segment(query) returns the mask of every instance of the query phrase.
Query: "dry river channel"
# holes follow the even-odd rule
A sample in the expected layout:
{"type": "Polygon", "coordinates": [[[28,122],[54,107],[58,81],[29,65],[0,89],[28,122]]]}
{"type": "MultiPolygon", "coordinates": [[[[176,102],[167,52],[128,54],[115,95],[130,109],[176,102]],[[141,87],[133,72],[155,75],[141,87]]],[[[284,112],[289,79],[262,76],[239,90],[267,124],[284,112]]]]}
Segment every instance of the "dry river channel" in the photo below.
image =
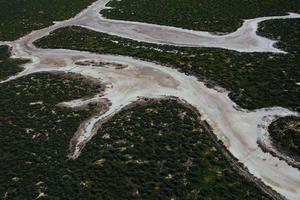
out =
{"type": "Polygon", "coordinates": [[[193,76],[189,76],[174,69],[129,57],[110,55],[102,55],[86,52],[61,49],[41,49],[34,46],[33,42],[47,35],[58,28],[76,25],[93,30],[139,41],[179,46],[210,47],[224,48],[244,52],[264,52],[285,53],[273,47],[275,41],[256,35],[258,23],[269,19],[300,18],[299,14],[290,13],[286,16],[263,17],[248,20],[235,32],[225,35],[216,35],[206,32],[187,30],[179,28],[136,22],[105,19],[99,13],[110,0],[98,0],[73,18],[60,22],[56,22],[51,26],[31,33],[15,41],[9,42],[4,41],[0,43],[12,46],[12,58],[22,58],[31,59],[30,63],[24,65],[24,70],[20,73],[0,82],[1,83],[13,80],[26,75],[39,72],[74,72],[106,84],[106,91],[88,99],[78,99],[68,102],[63,102],[59,105],[76,108],[94,102],[109,102],[107,111],[99,113],[82,122],[72,141],[73,150],[68,157],[76,159],[85,145],[96,133],[100,123],[112,116],[123,108],[135,102],[141,98],[160,98],[175,97],[193,106],[201,115],[203,120],[207,122],[218,139],[223,143],[225,147],[238,161],[242,163],[251,174],[285,198],[293,200],[300,199],[300,171],[296,168],[266,152],[261,149],[257,142],[267,142],[268,138],[267,127],[275,118],[299,114],[280,107],[267,108],[251,111],[239,108],[228,96],[228,91],[221,91],[206,87],[204,83],[193,76]]]}

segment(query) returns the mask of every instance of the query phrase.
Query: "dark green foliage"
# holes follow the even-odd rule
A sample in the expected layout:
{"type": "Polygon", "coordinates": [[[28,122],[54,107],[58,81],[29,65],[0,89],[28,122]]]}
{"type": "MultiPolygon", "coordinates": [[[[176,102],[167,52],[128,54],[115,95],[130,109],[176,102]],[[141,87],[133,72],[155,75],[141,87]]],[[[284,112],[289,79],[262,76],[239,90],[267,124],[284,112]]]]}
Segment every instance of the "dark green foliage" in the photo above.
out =
{"type": "MultiPolygon", "coordinates": [[[[51,183],[57,185],[56,190],[58,198],[60,193],[62,175],[63,171],[68,170],[67,167],[63,167],[66,162],[69,142],[73,134],[81,122],[91,115],[92,109],[87,109],[80,111],[73,111],[69,109],[64,109],[54,106],[59,102],[75,99],[94,94],[100,90],[99,86],[92,85],[85,81],[77,78],[68,78],[63,75],[54,75],[43,73],[28,76],[9,82],[0,85],[0,108],[1,106],[0,118],[0,195],[2,199],[7,191],[7,199],[35,199],[40,191],[45,192],[45,184],[51,183]],[[41,181],[45,183],[36,184],[41,181]]],[[[72,187],[72,183],[68,186],[72,187]]]]}
{"type": "MultiPolygon", "coordinates": [[[[55,105],[60,102],[92,95],[104,88],[92,84],[79,77],[56,74],[41,73],[25,77],[0,85],[0,197],[10,199],[35,199],[40,192],[47,195],[41,199],[162,199],[174,197],[181,199],[269,199],[265,194],[235,171],[209,136],[193,111],[173,100],[166,100],[146,105],[142,104],[119,113],[105,124],[96,136],[87,146],[80,157],[74,161],[67,160],[69,142],[80,122],[92,114],[94,108],[87,108],[81,111],[59,108],[55,105]]],[[[223,86],[232,91],[232,97],[241,105],[248,108],[253,108],[277,105],[294,108],[299,106],[299,90],[295,83],[299,77],[297,48],[282,47],[293,53],[286,55],[260,54],[246,54],[217,49],[178,48],[140,43],[78,28],[67,28],[56,31],[54,35],[40,41],[39,45],[58,48],[73,48],[98,52],[135,56],[143,59],[158,61],[178,68],[187,73],[196,75],[202,79],[207,79],[223,86]],[[153,48],[159,48],[165,52],[161,53],[153,48]],[[110,40],[119,40],[118,45],[110,40]]],[[[53,20],[62,20],[74,15],[93,0],[77,1],[36,1],[32,0],[14,1],[0,0],[0,40],[10,40],[15,39],[33,30],[50,25],[53,20]]],[[[0,80],[21,70],[18,66],[26,61],[9,59],[8,47],[0,47],[0,80]]],[[[201,18],[198,28],[207,27],[207,31],[214,26],[216,31],[231,31],[240,25],[240,19],[248,14],[241,15],[232,12],[233,17],[221,22],[210,22],[204,27],[205,21],[201,18]]],[[[267,14],[263,5],[268,5],[268,1],[260,4],[261,10],[252,8],[250,2],[248,8],[257,11],[253,15],[277,14],[286,11],[286,7],[276,10],[282,4],[270,3],[267,14]]],[[[192,27],[191,23],[185,23],[188,18],[182,14],[175,24],[192,27]]],[[[284,134],[288,136],[288,144],[296,143],[299,139],[290,134],[284,134]]],[[[209,9],[210,15],[204,14],[209,20],[213,15],[209,9]]],[[[182,10],[189,13],[189,6],[182,10]]],[[[280,31],[279,35],[289,33],[280,31]]],[[[289,41],[300,34],[295,34],[289,41]]]]}
{"type": "Polygon", "coordinates": [[[275,45],[279,48],[284,50],[288,52],[299,56],[300,54],[300,19],[279,19],[281,20],[276,20],[266,21],[262,22],[259,27],[258,33],[263,36],[270,38],[279,42],[275,45]]]}
{"type": "Polygon", "coordinates": [[[282,42],[280,44],[288,46],[287,50],[291,50],[289,54],[255,53],[241,53],[234,51],[212,48],[198,48],[176,47],[143,43],[106,34],[100,33],[77,27],[70,27],[57,30],[49,36],[37,41],[36,45],[47,48],[63,48],[76,49],[103,53],[132,56],[146,60],[159,62],[176,68],[186,73],[195,75],[200,79],[205,80],[211,84],[216,84],[221,86],[232,92],[229,96],[241,106],[245,108],[252,109],[274,106],[278,106],[287,107],[293,109],[298,109],[300,105],[300,88],[297,84],[300,79],[300,73],[299,44],[299,40],[292,38],[300,38],[300,19],[294,19],[286,22],[280,26],[280,30],[273,28],[269,28],[266,23],[261,29],[260,33],[267,34],[271,37],[277,37],[281,35],[282,42]],[[266,30],[274,31],[274,34],[262,32],[266,30]],[[281,29],[289,30],[283,32],[281,29]],[[289,34],[293,35],[290,38],[289,34]]]}
{"type": "Polygon", "coordinates": [[[216,0],[154,0],[113,0],[107,5],[114,8],[112,9],[104,10],[100,13],[108,18],[144,22],[187,28],[188,29],[199,30],[214,32],[232,32],[242,25],[242,20],[264,16],[279,15],[283,15],[287,12],[300,12],[300,0],[227,0],[224,1],[216,0]]]}
{"type": "Polygon", "coordinates": [[[83,179],[91,182],[90,190],[87,189],[87,194],[95,193],[99,195],[99,198],[118,199],[169,199],[173,197],[177,199],[266,199],[267,197],[237,173],[226,160],[207,133],[194,112],[173,100],[163,100],[155,103],[148,102],[120,112],[105,124],[94,139],[89,144],[77,162],[89,163],[89,171],[97,170],[97,176],[90,174],[83,179]]]}
{"type": "Polygon", "coordinates": [[[28,61],[20,59],[11,59],[10,56],[10,51],[8,46],[0,46],[0,80],[3,80],[9,77],[10,76],[22,71],[22,67],[19,66],[23,64],[24,64],[28,61]]]}
{"type": "Polygon", "coordinates": [[[269,128],[270,135],[273,140],[273,142],[279,150],[284,150],[282,151],[289,153],[287,154],[298,159],[300,158],[300,118],[298,117],[287,117],[285,118],[281,118],[274,122],[273,122],[269,128]]]}
{"type": "Polygon", "coordinates": [[[181,199],[269,199],[266,195],[236,172],[222,154],[200,123],[194,112],[173,100],[166,100],[156,103],[143,104],[121,112],[104,124],[102,129],[84,149],[81,156],[75,161],[67,160],[69,142],[79,123],[91,114],[92,109],[77,111],[59,108],[54,105],[59,102],[90,95],[98,91],[99,87],[91,85],[84,81],[62,75],[54,75],[42,73],[21,78],[17,80],[0,85],[0,105],[2,109],[0,115],[0,196],[9,199],[34,199],[41,193],[47,195],[41,199],[163,199],[174,197],[181,199]]]}
{"type": "Polygon", "coordinates": [[[75,15],[93,2],[96,0],[93,0],[31,0],[0,0],[0,41],[7,40],[14,40],[34,30],[37,30],[51,25],[53,21],[58,21],[62,20],[67,19],[75,15]]]}

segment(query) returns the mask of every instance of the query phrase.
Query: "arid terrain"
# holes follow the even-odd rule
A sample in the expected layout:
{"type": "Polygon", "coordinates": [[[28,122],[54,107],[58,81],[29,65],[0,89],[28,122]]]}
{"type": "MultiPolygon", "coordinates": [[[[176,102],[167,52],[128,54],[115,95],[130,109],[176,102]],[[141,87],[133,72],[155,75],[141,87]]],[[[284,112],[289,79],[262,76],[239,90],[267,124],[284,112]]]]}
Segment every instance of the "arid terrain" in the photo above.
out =
{"type": "Polygon", "coordinates": [[[284,16],[263,17],[245,20],[242,26],[235,32],[223,35],[217,35],[207,32],[188,30],[174,27],[135,22],[107,19],[98,13],[105,8],[109,0],[98,0],[71,19],[57,22],[52,26],[35,31],[14,41],[4,41],[0,42],[12,48],[12,58],[27,59],[31,61],[23,65],[24,70],[0,82],[3,84],[39,72],[69,72],[77,74],[104,85],[105,89],[98,94],[88,98],[78,99],[59,103],[58,106],[72,108],[80,108],[92,104],[101,105],[97,112],[81,123],[70,142],[71,153],[67,156],[71,159],[77,159],[90,140],[94,137],[101,125],[125,108],[141,99],[157,99],[176,98],[181,102],[194,108],[201,116],[201,120],[206,121],[212,132],[234,158],[244,165],[250,174],[284,198],[295,200],[300,199],[300,171],[296,166],[300,164],[291,158],[286,160],[280,159],[274,154],[263,151],[259,144],[264,143],[266,148],[273,148],[269,143],[268,126],[279,117],[294,116],[299,116],[298,112],[280,107],[273,107],[254,110],[248,110],[241,108],[228,97],[229,92],[221,88],[209,88],[206,84],[195,77],[187,75],[172,68],[148,61],[144,61],[130,57],[114,55],[104,55],[81,51],[62,49],[44,49],[38,48],[32,43],[46,36],[57,29],[70,26],[77,26],[100,32],[147,43],[192,47],[213,47],[232,50],[240,52],[268,52],[282,54],[286,52],[274,46],[276,41],[257,35],[258,24],[264,21],[278,19],[300,18],[299,14],[294,13],[284,16]]]}

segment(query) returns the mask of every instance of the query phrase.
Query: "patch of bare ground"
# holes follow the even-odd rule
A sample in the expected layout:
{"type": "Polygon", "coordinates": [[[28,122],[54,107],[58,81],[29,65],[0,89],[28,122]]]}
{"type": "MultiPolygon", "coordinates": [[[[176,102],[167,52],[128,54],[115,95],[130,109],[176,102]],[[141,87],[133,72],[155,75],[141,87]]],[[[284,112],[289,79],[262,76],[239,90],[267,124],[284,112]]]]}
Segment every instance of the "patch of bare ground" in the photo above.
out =
{"type": "Polygon", "coordinates": [[[66,60],[56,58],[52,58],[48,57],[50,58],[45,58],[39,62],[42,64],[49,65],[57,67],[62,67],[67,65],[68,64],[64,61],[66,60]]]}
{"type": "Polygon", "coordinates": [[[300,170],[300,162],[299,164],[300,157],[292,156],[291,156],[289,152],[282,150],[284,149],[279,149],[274,145],[274,141],[270,138],[269,145],[265,144],[263,141],[259,140],[258,143],[258,144],[263,151],[271,154],[275,157],[279,158],[279,159],[284,161],[290,165],[291,166],[296,168],[300,170]]]}
{"type": "MultiPolygon", "coordinates": [[[[190,77],[173,69],[128,57],[108,55],[98,55],[86,52],[67,50],[39,49],[32,45],[34,41],[47,35],[58,28],[69,26],[80,26],[94,30],[146,42],[181,46],[216,47],[235,50],[242,52],[271,52],[282,53],[282,51],[273,47],[275,41],[256,35],[257,24],[265,20],[287,18],[299,18],[299,14],[291,14],[286,16],[264,17],[246,21],[240,29],[230,35],[218,36],[204,32],[198,32],[175,28],[150,24],[110,20],[104,19],[98,14],[110,0],[99,0],[75,17],[67,21],[59,22],[52,26],[32,33],[11,43],[14,57],[21,58],[31,58],[35,63],[26,65],[24,72],[16,76],[10,77],[6,82],[29,74],[41,71],[57,71],[72,72],[86,76],[92,76],[98,80],[103,80],[115,87],[102,97],[94,97],[85,101],[74,101],[65,105],[69,107],[103,101],[104,105],[100,106],[100,113],[94,115],[81,124],[71,143],[70,151],[74,150],[74,144],[79,137],[80,151],[104,121],[105,121],[127,105],[135,101],[137,96],[145,96],[151,98],[160,98],[164,96],[176,96],[180,99],[184,99],[196,108],[213,130],[215,137],[223,141],[230,153],[246,166],[253,175],[259,177],[266,184],[270,186],[279,193],[290,199],[297,199],[299,195],[300,175],[298,170],[279,160],[270,154],[263,153],[257,145],[257,139],[260,135],[262,130],[257,126],[262,122],[262,118],[267,115],[277,115],[282,116],[295,115],[295,113],[283,108],[262,109],[253,111],[235,109],[235,103],[230,100],[227,93],[220,93],[204,86],[203,82],[197,81],[194,77],[190,77]],[[106,58],[106,61],[128,63],[130,67],[120,70],[106,68],[78,66],[71,65],[78,59],[93,58],[98,57],[106,58]],[[65,59],[70,65],[53,69],[51,65],[61,65],[60,61],[45,60],[46,66],[40,65],[40,61],[50,57],[59,57],[65,59]]],[[[277,198],[275,194],[270,190],[270,194],[277,198]]]]}
{"type": "MultiPolygon", "coordinates": [[[[111,104],[109,100],[105,98],[103,98],[98,101],[99,102],[93,103],[93,106],[95,106],[95,110],[93,115],[89,118],[82,122],[75,133],[70,142],[68,159],[74,159],[73,155],[77,147],[79,150],[80,151],[84,148],[85,144],[86,143],[80,143],[80,145],[78,145],[79,141],[78,143],[79,138],[84,130],[87,123],[90,123],[90,119],[94,118],[94,117],[103,115],[104,113],[108,111],[111,104]]],[[[92,137],[96,134],[97,130],[101,128],[101,125],[107,121],[107,119],[106,119],[102,121],[98,121],[94,126],[92,132],[92,137]]]]}

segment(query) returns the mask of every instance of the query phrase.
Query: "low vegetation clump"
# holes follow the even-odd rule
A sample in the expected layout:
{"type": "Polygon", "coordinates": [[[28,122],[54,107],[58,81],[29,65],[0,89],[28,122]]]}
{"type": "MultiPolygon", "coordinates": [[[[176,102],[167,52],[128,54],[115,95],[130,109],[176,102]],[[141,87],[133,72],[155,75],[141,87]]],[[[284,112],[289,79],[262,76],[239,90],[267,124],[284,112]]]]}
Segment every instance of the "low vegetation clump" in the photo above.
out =
{"type": "Polygon", "coordinates": [[[13,0],[15,1],[7,0],[0,0],[0,41],[7,41],[14,40],[29,33],[34,30],[36,30],[47,27],[51,25],[53,21],[59,21],[64,20],[70,18],[74,16],[86,7],[96,0],[71,0],[73,1],[65,0],[13,0]]]}
{"type": "Polygon", "coordinates": [[[105,123],[99,132],[86,147],[78,159],[74,160],[67,160],[69,142],[80,123],[93,113],[93,106],[80,110],[73,110],[57,107],[57,103],[87,96],[97,93],[102,89],[98,86],[92,85],[79,77],[58,74],[38,73],[9,82],[0,85],[0,105],[2,109],[0,115],[0,196],[6,199],[34,199],[38,198],[49,199],[172,199],[271,199],[263,192],[237,172],[222,154],[220,148],[208,134],[196,115],[192,110],[173,100],[151,101],[128,108],[122,111],[105,123]]]}
{"type": "Polygon", "coordinates": [[[279,0],[228,0],[224,1],[214,0],[191,0],[187,1],[171,0],[166,0],[162,1],[158,0],[113,0],[108,3],[110,8],[102,11],[101,14],[108,18],[115,19],[144,22],[179,27],[189,29],[213,32],[220,32],[224,33],[228,32],[232,32],[242,25],[244,19],[249,19],[258,17],[269,16],[284,15],[288,12],[300,12],[300,4],[298,0],[289,0],[285,1],[279,0]]]}
{"type": "Polygon", "coordinates": [[[263,23],[258,34],[263,34],[273,38],[280,39],[279,45],[289,52],[288,54],[260,53],[242,53],[228,50],[213,48],[202,48],[176,47],[164,45],[158,45],[139,42],[132,40],[93,31],[78,27],[68,27],[56,30],[48,36],[37,41],[35,44],[40,47],[47,48],[62,48],[82,50],[109,54],[124,55],[157,62],[176,68],[185,73],[194,75],[200,79],[205,81],[208,85],[219,85],[231,91],[230,97],[241,106],[248,109],[255,109],[264,107],[279,106],[285,107],[296,110],[300,108],[300,90],[299,83],[300,77],[299,40],[293,38],[300,38],[300,19],[292,19],[280,23],[281,21],[274,23],[263,23]],[[276,25],[280,24],[280,30],[276,25]]]}
{"type": "Polygon", "coordinates": [[[300,118],[298,117],[287,117],[285,118],[281,118],[272,123],[270,127],[269,128],[270,135],[272,139],[273,143],[278,149],[286,153],[297,160],[300,161],[300,118]]]}
{"type": "Polygon", "coordinates": [[[21,59],[14,59],[10,58],[10,51],[8,46],[0,46],[0,80],[3,80],[9,77],[10,76],[15,74],[23,70],[23,69],[20,65],[24,64],[29,61],[21,59]]]}

